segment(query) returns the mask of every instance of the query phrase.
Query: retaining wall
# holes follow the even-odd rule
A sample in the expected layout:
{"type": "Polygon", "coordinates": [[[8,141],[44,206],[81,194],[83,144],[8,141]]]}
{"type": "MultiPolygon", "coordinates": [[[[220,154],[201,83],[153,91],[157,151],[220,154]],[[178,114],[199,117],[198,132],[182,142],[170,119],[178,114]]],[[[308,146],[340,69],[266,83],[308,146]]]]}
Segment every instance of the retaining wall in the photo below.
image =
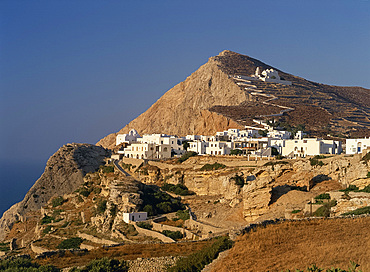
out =
{"type": "Polygon", "coordinates": [[[91,235],[85,233],[77,232],[77,236],[84,239],[88,240],[95,243],[106,245],[114,245],[119,243],[109,240],[105,239],[101,239],[91,235]]]}
{"type": "Polygon", "coordinates": [[[144,235],[153,237],[161,240],[162,242],[167,243],[171,243],[175,242],[174,240],[158,232],[142,228],[141,228],[136,225],[134,225],[139,234],[143,234],[144,235]]]}

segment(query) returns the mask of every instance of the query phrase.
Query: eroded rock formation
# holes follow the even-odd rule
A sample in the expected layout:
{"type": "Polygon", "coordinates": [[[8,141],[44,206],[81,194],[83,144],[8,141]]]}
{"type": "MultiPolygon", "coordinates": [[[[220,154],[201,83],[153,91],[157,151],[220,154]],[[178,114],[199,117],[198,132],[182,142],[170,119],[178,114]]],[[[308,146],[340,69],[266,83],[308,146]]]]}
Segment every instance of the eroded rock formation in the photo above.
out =
{"type": "Polygon", "coordinates": [[[37,210],[44,206],[50,198],[73,192],[83,183],[83,178],[86,173],[96,171],[103,162],[105,157],[109,156],[109,152],[104,148],[88,144],[77,144],[73,143],[62,146],[56,153],[51,156],[47,162],[44,172],[27,193],[25,197],[21,202],[17,203],[5,212],[0,220],[0,240],[2,240],[15,222],[24,220],[23,216],[28,212],[37,210]]]}

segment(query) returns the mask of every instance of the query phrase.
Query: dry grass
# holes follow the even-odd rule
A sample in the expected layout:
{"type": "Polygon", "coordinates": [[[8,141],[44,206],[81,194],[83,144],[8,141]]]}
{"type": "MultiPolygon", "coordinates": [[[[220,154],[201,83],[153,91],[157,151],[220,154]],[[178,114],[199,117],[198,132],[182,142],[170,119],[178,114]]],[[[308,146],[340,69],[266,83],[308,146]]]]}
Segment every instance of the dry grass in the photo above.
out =
{"type": "Polygon", "coordinates": [[[75,255],[67,251],[64,256],[59,256],[57,255],[49,258],[37,260],[38,264],[52,264],[58,268],[62,268],[79,266],[83,266],[89,263],[91,260],[98,259],[105,257],[118,259],[133,260],[139,258],[147,258],[165,256],[187,256],[194,252],[200,250],[213,242],[211,241],[201,241],[197,242],[178,243],[166,244],[131,244],[109,248],[101,248],[90,251],[86,254],[80,255],[82,256],[75,255]]]}
{"type": "Polygon", "coordinates": [[[347,270],[350,260],[359,263],[361,271],[370,271],[370,237],[369,233],[370,217],[365,218],[326,220],[322,219],[298,222],[288,222],[257,229],[257,231],[246,234],[239,238],[234,246],[230,251],[227,257],[215,266],[214,271],[282,271],[288,269],[305,269],[309,266],[314,263],[320,267],[328,268],[335,267],[339,267],[347,270]]]}

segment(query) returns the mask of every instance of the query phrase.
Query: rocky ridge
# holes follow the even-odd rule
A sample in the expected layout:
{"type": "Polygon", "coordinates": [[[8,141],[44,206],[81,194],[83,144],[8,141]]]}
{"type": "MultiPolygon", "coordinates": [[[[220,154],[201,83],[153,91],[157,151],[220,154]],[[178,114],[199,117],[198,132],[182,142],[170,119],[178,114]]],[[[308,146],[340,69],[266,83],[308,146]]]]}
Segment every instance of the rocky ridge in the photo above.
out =
{"type": "Polygon", "coordinates": [[[88,144],[77,144],[73,143],[64,145],[54,154],[48,159],[44,172],[27,193],[22,201],[15,204],[5,212],[0,220],[0,240],[2,240],[15,222],[24,220],[23,216],[28,212],[38,210],[48,202],[52,197],[59,196],[72,192],[78,188],[83,182],[83,177],[90,172],[95,172],[104,161],[104,159],[110,155],[109,151],[101,147],[88,144]]]}
{"type": "Polygon", "coordinates": [[[352,135],[356,136],[367,135],[370,131],[370,90],[358,87],[340,87],[321,84],[309,81],[282,71],[253,58],[226,50],[211,58],[184,81],[178,84],[168,91],[146,111],[116,133],[112,133],[100,140],[97,144],[105,147],[114,148],[115,138],[118,133],[127,133],[132,129],[136,129],[140,134],[151,133],[163,133],[181,136],[192,134],[212,135],[216,132],[225,130],[229,128],[241,128],[252,123],[252,119],[261,114],[275,114],[280,112],[279,108],[263,103],[263,98],[256,100],[255,96],[251,95],[253,91],[248,90],[234,80],[233,75],[242,75],[249,76],[254,73],[257,67],[263,70],[272,68],[278,71],[280,76],[294,83],[290,86],[256,81],[250,83],[266,94],[278,97],[274,103],[283,106],[294,108],[295,110],[284,114],[280,121],[295,126],[299,124],[307,124],[307,129],[311,131],[313,135],[323,136],[331,133],[340,137],[352,135]]]}

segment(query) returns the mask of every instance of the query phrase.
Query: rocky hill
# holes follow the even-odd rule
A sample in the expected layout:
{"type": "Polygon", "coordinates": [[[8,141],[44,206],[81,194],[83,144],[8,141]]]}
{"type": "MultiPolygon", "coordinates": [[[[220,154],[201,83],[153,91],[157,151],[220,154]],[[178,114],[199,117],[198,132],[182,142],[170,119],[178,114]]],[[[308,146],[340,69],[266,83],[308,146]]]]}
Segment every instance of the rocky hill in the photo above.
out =
{"type": "Polygon", "coordinates": [[[43,206],[53,197],[60,196],[64,194],[72,192],[78,188],[83,182],[83,178],[87,173],[96,171],[110,153],[104,148],[88,144],[68,144],[63,146],[54,154],[48,160],[44,172],[27,193],[25,197],[21,202],[17,203],[4,213],[0,221],[0,240],[2,240],[16,221],[24,221],[23,215],[31,211],[37,211],[43,206]]]}
{"type": "MultiPolygon", "coordinates": [[[[253,58],[226,50],[211,58],[185,80],[168,91],[145,112],[116,133],[126,133],[134,127],[140,134],[147,133],[163,133],[183,136],[189,134],[200,134],[207,135],[230,128],[239,128],[252,123],[252,119],[262,115],[279,114],[281,110],[278,106],[292,107],[293,111],[287,112],[278,118],[274,117],[282,126],[296,126],[300,124],[306,125],[306,129],[313,135],[321,136],[329,134],[340,137],[349,136],[368,136],[370,132],[370,90],[358,87],[338,87],[315,83],[279,70],[253,58]],[[234,79],[235,75],[251,76],[258,66],[261,70],[273,68],[278,71],[281,77],[292,82],[290,86],[259,81],[252,81],[254,87],[270,97],[277,97],[273,104],[264,102],[268,99],[260,96],[253,95],[253,91],[240,84],[234,79]]],[[[114,147],[116,132],[100,140],[97,144],[106,147],[114,147]]]]}

